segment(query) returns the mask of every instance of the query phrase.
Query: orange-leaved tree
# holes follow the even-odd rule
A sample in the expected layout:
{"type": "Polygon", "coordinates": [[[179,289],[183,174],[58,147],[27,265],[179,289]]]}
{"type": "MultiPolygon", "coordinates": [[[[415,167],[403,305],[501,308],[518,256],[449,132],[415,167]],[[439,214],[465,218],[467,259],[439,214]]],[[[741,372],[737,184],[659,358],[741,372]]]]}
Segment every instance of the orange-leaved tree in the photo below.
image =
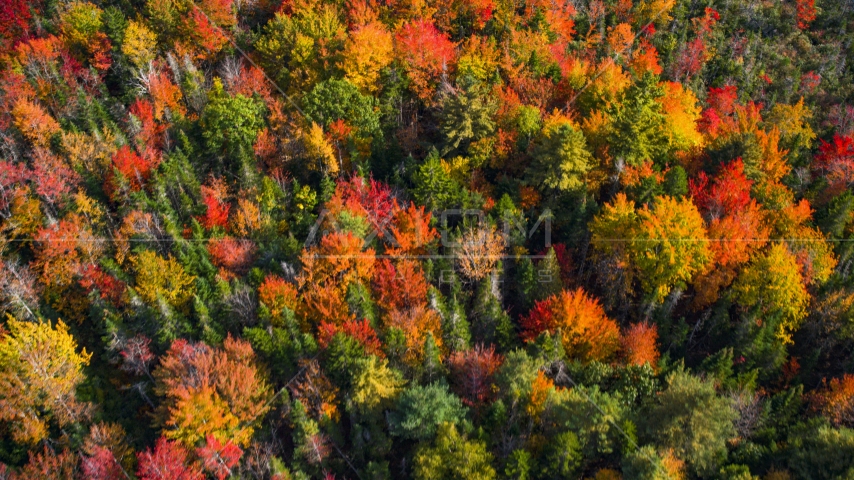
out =
{"type": "Polygon", "coordinates": [[[851,427],[854,426],[854,375],[850,374],[846,374],[839,378],[834,378],[821,389],[813,393],[810,397],[813,408],[819,411],[833,422],[837,426],[851,427]]]}
{"type": "Polygon", "coordinates": [[[763,213],[758,203],[749,195],[753,182],[745,176],[743,163],[740,158],[723,165],[717,175],[711,179],[703,172],[689,182],[689,192],[708,223],[709,248],[713,259],[708,265],[694,280],[696,294],[693,304],[698,308],[705,306],[717,300],[719,290],[728,286],[738,274],[738,268],[747,262],[755,252],[763,247],[770,232],[765,224],[763,213]]]}
{"type": "Polygon", "coordinates": [[[657,325],[645,322],[633,324],[623,333],[621,339],[621,349],[626,363],[630,365],[643,365],[648,363],[655,368],[659,358],[659,352],[657,346],[658,334],[657,325]]]}
{"type": "Polygon", "coordinates": [[[9,316],[6,323],[7,331],[0,325],[0,420],[6,424],[13,440],[26,444],[35,444],[47,437],[50,422],[54,422],[61,427],[80,421],[85,417],[88,407],[76,399],[76,390],[85,379],[83,369],[89,362],[91,355],[84,350],[78,353],[76,341],[61,320],[54,327],[49,323],[19,321],[9,316]]]}
{"type": "Polygon", "coordinates": [[[256,362],[254,353],[249,343],[228,336],[220,349],[201,343],[192,343],[182,339],[176,340],[164,356],[154,374],[156,381],[155,392],[165,399],[158,410],[158,420],[165,427],[164,434],[167,438],[178,440],[191,448],[211,434],[220,442],[231,441],[238,445],[247,445],[260,421],[269,408],[270,388],[256,362]]]}
{"type": "Polygon", "coordinates": [[[373,21],[352,31],[345,46],[343,61],[341,66],[346,78],[363,92],[374,93],[381,87],[378,81],[382,70],[387,67],[393,59],[393,37],[381,22],[373,21]]]}
{"type": "Polygon", "coordinates": [[[58,123],[42,106],[27,99],[21,98],[15,104],[11,112],[14,119],[14,123],[23,136],[35,146],[48,146],[50,141],[51,136],[59,132],[60,128],[58,123]]]}
{"type": "Polygon", "coordinates": [[[437,230],[430,226],[431,215],[424,206],[418,207],[413,202],[406,208],[401,208],[395,201],[393,210],[394,214],[388,229],[393,240],[389,239],[389,243],[386,247],[386,253],[391,256],[406,255],[422,255],[427,252],[427,248],[438,236],[437,230]]]}
{"type": "Polygon", "coordinates": [[[416,260],[404,259],[393,262],[387,258],[379,260],[374,270],[373,281],[373,290],[377,304],[387,311],[413,307],[427,303],[427,293],[428,285],[423,273],[421,265],[416,260]]]}
{"type": "Polygon", "coordinates": [[[287,308],[293,312],[296,311],[298,294],[296,286],[282,278],[274,275],[267,275],[259,287],[258,295],[260,302],[268,309],[274,324],[282,322],[282,316],[287,308]]]}
{"type": "Polygon", "coordinates": [[[351,232],[333,232],[323,237],[318,246],[305,249],[300,258],[303,265],[303,271],[298,279],[298,284],[303,296],[299,312],[306,322],[305,327],[317,326],[323,321],[330,321],[339,325],[352,317],[344,299],[347,289],[352,282],[368,285],[373,274],[375,259],[374,251],[371,247],[363,250],[363,240],[351,232]]]}
{"type": "Polygon", "coordinates": [[[480,280],[495,272],[505,247],[505,240],[494,226],[483,226],[465,231],[458,241],[459,245],[456,254],[457,262],[464,275],[473,280],[480,280]]]}
{"type": "Polygon", "coordinates": [[[437,347],[441,347],[442,341],[441,319],[437,311],[424,304],[408,309],[393,311],[384,318],[384,325],[386,329],[395,328],[403,332],[405,339],[405,350],[402,358],[410,365],[419,365],[423,362],[425,341],[429,333],[433,336],[437,347]]]}
{"type": "Polygon", "coordinates": [[[304,359],[299,361],[300,373],[288,388],[294,399],[302,403],[310,417],[314,419],[325,417],[334,420],[339,419],[338,399],[339,391],[324,373],[317,359],[304,359]]]}
{"type": "Polygon", "coordinates": [[[93,234],[84,224],[83,219],[75,215],[70,215],[50,227],[38,229],[35,237],[36,245],[35,258],[31,266],[38,273],[43,284],[47,286],[64,287],[71,284],[73,277],[78,274],[82,266],[98,257],[100,242],[96,242],[93,234]]]}
{"type": "Polygon", "coordinates": [[[620,345],[620,331],[615,321],[606,316],[604,310],[597,300],[591,297],[582,288],[574,290],[565,290],[544,300],[537,302],[528,315],[522,318],[523,338],[530,342],[543,332],[555,334],[559,330],[564,348],[570,357],[586,361],[596,360],[601,361],[611,358],[617,351],[620,345]]]}

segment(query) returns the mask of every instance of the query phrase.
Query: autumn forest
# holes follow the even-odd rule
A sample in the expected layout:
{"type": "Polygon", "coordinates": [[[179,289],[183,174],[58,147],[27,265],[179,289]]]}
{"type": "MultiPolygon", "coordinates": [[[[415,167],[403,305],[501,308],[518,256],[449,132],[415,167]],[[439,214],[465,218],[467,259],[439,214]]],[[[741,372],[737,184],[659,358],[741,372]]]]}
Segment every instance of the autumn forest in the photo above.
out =
{"type": "Polygon", "coordinates": [[[0,0],[0,480],[375,480],[706,479],[854,479],[854,3],[840,0],[0,0]]]}

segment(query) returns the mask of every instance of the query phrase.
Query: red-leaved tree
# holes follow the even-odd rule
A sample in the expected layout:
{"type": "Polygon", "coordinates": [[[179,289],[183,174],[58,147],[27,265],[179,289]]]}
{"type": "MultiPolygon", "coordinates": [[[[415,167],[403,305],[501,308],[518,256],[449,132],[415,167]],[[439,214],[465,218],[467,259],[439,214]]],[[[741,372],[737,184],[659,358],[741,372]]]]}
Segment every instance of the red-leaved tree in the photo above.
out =
{"type": "Polygon", "coordinates": [[[854,140],[849,136],[834,135],[833,139],[829,142],[822,141],[819,149],[819,153],[815,158],[813,167],[829,184],[829,195],[839,193],[854,183],[854,140]]]}
{"type": "Polygon", "coordinates": [[[810,23],[815,20],[816,16],[815,0],[796,0],[796,16],[798,28],[802,30],[809,28],[810,23]]]}
{"type": "Polygon", "coordinates": [[[90,293],[97,290],[100,298],[108,301],[115,306],[119,305],[126,287],[125,283],[113,276],[103,271],[99,266],[90,264],[81,268],[79,281],[80,285],[90,293]]]}
{"type": "Polygon", "coordinates": [[[359,320],[355,320],[351,319],[344,322],[340,326],[332,322],[322,322],[318,328],[318,342],[324,349],[335,335],[339,332],[351,337],[360,343],[364,348],[366,353],[375,355],[381,358],[385,356],[382,350],[382,344],[374,330],[367,319],[359,320]]]}
{"type": "Polygon", "coordinates": [[[95,446],[90,456],[84,456],[81,462],[81,466],[84,476],[88,480],[123,480],[128,478],[122,467],[111,450],[102,446],[95,446]]]}
{"type": "Polygon", "coordinates": [[[153,170],[159,163],[159,158],[152,154],[142,157],[128,146],[124,145],[117,150],[112,158],[114,170],[109,173],[107,178],[106,189],[113,200],[118,200],[122,185],[119,175],[125,180],[129,191],[133,192],[141,190],[147,182],[153,170]]]}
{"type": "Polygon", "coordinates": [[[430,103],[435,93],[436,87],[442,75],[450,73],[454,68],[455,53],[453,44],[446,34],[439,31],[434,24],[424,19],[410,22],[401,27],[395,38],[395,46],[398,55],[412,83],[412,89],[421,100],[430,103]]]}
{"type": "Polygon", "coordinates": [[[494,346],[486,347],[482,345],[478,345],[466,351],[455,351],[448,359],[454,389],[467,405],[475,407],[481,406],[492,399],[495,392],[492,379],[502,362],[502,357],[496,353],[494,346]]]}
{"type": "Polygon", "coordinates": [[[228,441],[224,444],[220,442],[212,435],[208,435],[204,445],[196,449],[197,454],[202,462],[204,469],[212,475],[218,480],[224,480],[233,473],[232,470],[238,463],[243,453],[242,449],[230,441],[228,441]]]}
{"type": "Polygon", "coordinates": [[[204,475],[196,462],[192,461],[189,457],[189,452],[178,442],[161,437],[157,441],[154,448],[137,454],[138,461],[137,476],[142,480],[204,480],[204,475]]]}
{"type": "Polygon", "coordinates": [[[217,179],[212,181],[209,186],[202,186],[201,191],[202,201],[207,209],[205,214],[197,219],[206,229],[212,229],[216,227],[226,228],[231,205],[228,201],[227,187],[222,180],[217,179]]]}
{"type": "Polygon", "coordinates": [[[4,0],[0,5],[0,37],[5,51],[9,51],[17,42],[26,37],[30,29],[29,22],[32,17],[30,9],[39,7],[40,2],[36,2],[24,0],[4,0]]]}

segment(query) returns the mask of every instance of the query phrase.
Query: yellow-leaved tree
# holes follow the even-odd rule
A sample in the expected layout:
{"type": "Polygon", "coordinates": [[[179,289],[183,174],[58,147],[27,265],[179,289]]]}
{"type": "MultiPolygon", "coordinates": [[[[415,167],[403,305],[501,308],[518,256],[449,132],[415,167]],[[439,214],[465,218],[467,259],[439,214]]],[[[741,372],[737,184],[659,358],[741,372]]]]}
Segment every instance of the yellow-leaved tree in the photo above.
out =
{"type": "Polygon", "coordinates": [[[174,308],[180,309],[185,306],[194,294],[190,288],[196,278],[186,273],[182,265],[173,258],[164,258],[151,251],[145,250],[132,258],[133,267],[136,272],[136,278],[135,289],[140,298],[152,305],[156,305],[160,298],[174,308]]]}
{"type": "Polygon", "coordinates": [[[742,306],[758,310],[766,322],[773,321],[776,325],[776,336],[784,343],[791,343],[791,334],[797,330],[806,314],[806,308],[809,302],[809,296],[796,258],[783,243],[774,243],[764,255],[756,258],[743,270],[733,286],[735,298],[742,306]]]}
{"type": "Polygon", "coordinates": [[[12,439],[20,443],[35,444],[47,437],[49,422],[54,422],[61,427],[81,420],[87,413],[87,405],[78,401],[75,395],[76,388],[84,380],[83,367],[88,365],[91,355],[84,350],[78,353],[76,341],[61,320],[54,326],[46,322],[31,322],[19,321],[9,316],[6,324],[7,332],[0,325],[0,421],[4,422],[12,439]]]}
{"type": "Polygon", "coordinates": [[[121,49],[123,54],[127,56],[133,64],[140,68],[144,67],[155,58],[156,54],[157,41],[156,34],[143,23],[131,20],[128,24],[121,49]]]}
{"type": "Polygon", "coordinates": [[[800,148],[808,149],[812,147],[813,143],[816,138],[816,134],[809,125],[813,115],[809,107],[804,104],[802,97],[797,104],[791,105],[780,103],[774,105],[765,120],[779,129],[783,146],[791,151],[796,151],[800,148]]]}
{"type": "Polygon", "coordinates": [[[399,394],[405,382],[396,371],[389,368],[387,359],[379,359],[376,355],[371,355],[359,361],[358,366],[358,372],[353,380],[353,391],[352,402],[362,412],[376,411],[383,407],[388,408],[392,402],[399,394]]]}
{"type": "Polygon", "coordinates": [[[355,85],[362,91],[368,93],[376,92],[381,87],[377,81],[383,68],[387,67],[393,59],[393,41],[392,34],[378,20],[357,28],[351,33],[344,49],[342,68],[345,73],[345,78],[355,85]]]}
{"type": "Polygon", "coordinates": [[[491,480],[496,478],[496,472],[491,465],[493,458],[485,443],[479,440],[470,440],[458,432],[457,428],[453,423],[446,422],[439,425],[436,437],[432,445],[425,445],[418,449],[413,460],[413,475],[416,480],[436,480],[450,478],[463,478],[471,480],[491,480]]]}
{"type": "Polygon", "coordinates": [[[689,150],[702,145],[703,139],[702,135],[697,129],[696,123],[700,116],[700,109],[697,98],[691,90],[684,88],[679,82],[664,82],[665,95],[659,99],[665,118],[666,129],[665,133],[669,138],[671,147],[677,150],[689,150]]]}
{"type": "Polygon", "coordinates": [[[590,224],[594,245],[600,253],[615,257],[620,265],[638,278],[643,289],[650,299],[657,302],[663,301],[673,288],[684,288],[694,275],[704,269],[711,259],[705,224],[695,205],[688,198],[678,199],[667,196],[656,197],[652,207],[645,205],[639,209],[622,194],[618,194],[614,201],[604,207],[603,211],[590,224]]]}
{"type": "Polygon", "coordinates": [[[639,224],[632,241],[633,261],[639,273],[642,287],[658,301],[663,300],[674,287],[683,288],[697,272],[701,271],[711,259],[705,224],[701,215],[690,199],[677,199],[667,196],[657,197],[652,208],[645,205],[638,212],[639,224]]]}
{"type": "Polygon", "coordinates": [[[302,134],[302,142],[304,146],[309,169],[325,173],[333,177],[337,177],[340,167],[332,146],[326,137],[321,126],[313,122],[302,134]]]}

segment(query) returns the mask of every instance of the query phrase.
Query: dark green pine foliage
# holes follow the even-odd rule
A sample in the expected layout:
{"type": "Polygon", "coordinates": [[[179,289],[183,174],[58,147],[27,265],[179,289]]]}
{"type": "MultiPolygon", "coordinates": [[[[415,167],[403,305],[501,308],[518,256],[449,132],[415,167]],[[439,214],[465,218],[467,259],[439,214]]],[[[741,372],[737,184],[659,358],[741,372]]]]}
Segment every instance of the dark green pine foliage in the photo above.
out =
{"type": "Polygon", "coordinates": [[[645,161],[652,161],[659,165],[667,159],[669,145],[664,126],[665,121],[661,106],[657,100],[664,95],[663,89],[656,85],[659,79],[648,73],[637,83],[628,88],[620,102],[614,102],[613,125],[609,139],[610,152],[615,159],[624,161],[627,165],[638,166],[645,161]]]}
{"type": "Polygon", "coordinates": [[[442,153],[458,151],[465,152],[470,144],[493,134],[496,128],[494,117],[498,105],[494,98],[483,87],[462,82],[458,87],[447,93],[443,104],[441,124],[441,131],[445,138],[446,146],[442,153]]]}
{"type": "Polygon", "coordinates": [[[462,205],[465,201],[465,189],[456,181],[452,179],[442,164],[438,153],[434,150],[427,157],[421,165],[417,167],[412,176],[413,189],[412,191],[416,201],[420,204],[425,206],[429,211],[437,212],[462,205]]]}
{"type": "Polygon", "coordinates": [[[216,158],[221,159],[223,168],[247,182],[252,182],[257,174],[254,162],[253,146],[258,134],[265,124],[264,119],[265,108],[262,102],[254,98],[248,98],[241,95],[231,95],[225,92],[220,82],[216,81],[208,95],[208,102],[201,117],[200,124],[207,151],[216,158]]]}
{"type": "Polygon", "coordinates": [[[356,86],[346,80],[341,80],[333,78],[319,83],[302,99],[302,108],[308,119],[326,127],[338,120],[343,120],[353,127],[364,137],[374,137],[378,142],[381,138],[380,120],[377,101],[374,97],[361,94],[356,86]]]}
{"type": "Polygon", "coordinates": [[[432,438],[435,434],[440,424],[444,422],[459,423],[464,419],[467,410],[457,396],[450,392],[447,385],[442,383],[434,383],[424,386],[414,386],[406,390],[400,397],[395,408],[389,415],[389,421],[390,433],[394,436],[412,440],[424,440],[432,438]]]}
{"type": "Polygon", "coordinates": [[[498,346],[499,350],[503,351],[512,347],[516,337],[512,320],[502,306],[500,298],[496,295],[499,285],[496,278],[487,277],[478,283],[472,308],[471,329],[473,344],[493,344],[498,346]]]}

